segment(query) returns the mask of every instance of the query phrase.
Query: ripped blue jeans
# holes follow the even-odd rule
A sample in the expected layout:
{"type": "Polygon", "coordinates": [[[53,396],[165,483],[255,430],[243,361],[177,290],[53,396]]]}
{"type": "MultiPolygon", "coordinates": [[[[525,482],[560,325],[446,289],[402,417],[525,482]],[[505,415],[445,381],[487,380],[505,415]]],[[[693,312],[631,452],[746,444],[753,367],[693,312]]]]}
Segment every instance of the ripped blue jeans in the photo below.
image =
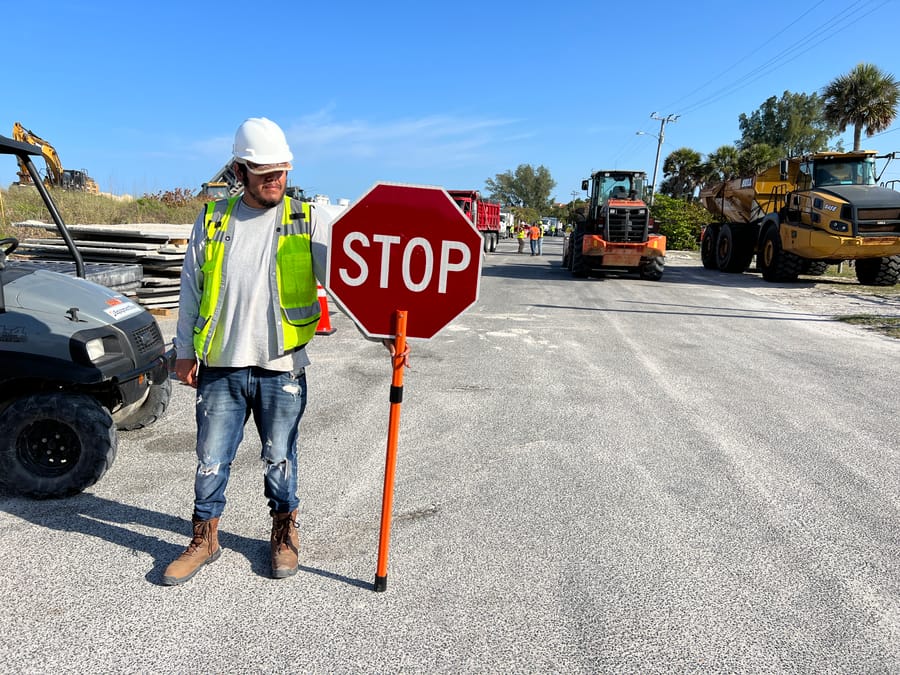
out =
{"type": "Polygon", "coordinates": [[[264,492],[271,510],[277,513],[291,512],[298,507],[297,486],[297,447],[298,426],[306,406],[307,388],[305,373],[276,372],[255,367],[233,368],[214,368],[201,365],[196,400],[197,445],[198,468],[195,478],[195,496],[194,515],[203,520],[220,517],[226,504],[225,493],[232,465],[247,421],[252,414],[262,445],[261,456],[264,466],[264,492]]]}

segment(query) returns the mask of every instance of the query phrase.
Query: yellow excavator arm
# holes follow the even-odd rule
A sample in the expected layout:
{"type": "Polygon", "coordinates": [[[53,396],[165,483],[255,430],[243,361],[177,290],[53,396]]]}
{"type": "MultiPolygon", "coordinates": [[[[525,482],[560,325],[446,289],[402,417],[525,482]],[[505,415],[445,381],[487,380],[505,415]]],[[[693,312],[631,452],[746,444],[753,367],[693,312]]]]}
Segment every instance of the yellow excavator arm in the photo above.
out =
{"type": "MultiPolygon", "coordinates": [[[[62,184],[63,168],[57,152],[52,145],[29,130],[24,128],[20,123],[16,122],[13,128],[13,136],[14,140],[28,143],[39,147],[47,165],[50,181],[54,185],[62,184]]],[[[20,177],[24,180],[31,180],[20,161],[20,177]]]]}
{"type": "MultiPolygon", "coordinates": [[[[69,190],[81,190],[93,194],[99,194],[99,185],[83,170],[68,170],[64,169],[55,148],[49,143],[29,130],[24,128],[20,123],[16,122],[13,127],[13,139],[39,147],[47,165],[47,175],[43,182],[49,187],[57,187],[69,190]]],[[[19,159],[19,185],[32,185],[32,179],[22,161],[19,159]]]]}

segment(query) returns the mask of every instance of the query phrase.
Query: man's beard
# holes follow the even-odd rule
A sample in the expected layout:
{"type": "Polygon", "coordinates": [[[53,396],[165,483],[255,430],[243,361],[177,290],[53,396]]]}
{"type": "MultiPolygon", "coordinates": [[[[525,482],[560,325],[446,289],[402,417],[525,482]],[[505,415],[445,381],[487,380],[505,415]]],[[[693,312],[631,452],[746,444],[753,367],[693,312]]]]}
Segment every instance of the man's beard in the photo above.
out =
{"type": "Polygon", "coordinates": [[[252,194],[253,198],[264,208],[272,208],[277,206],[282,202],[284,193],[283,190],[278,198],[271,199],[264,196],[261,189],[254,191],[252,194]]]}

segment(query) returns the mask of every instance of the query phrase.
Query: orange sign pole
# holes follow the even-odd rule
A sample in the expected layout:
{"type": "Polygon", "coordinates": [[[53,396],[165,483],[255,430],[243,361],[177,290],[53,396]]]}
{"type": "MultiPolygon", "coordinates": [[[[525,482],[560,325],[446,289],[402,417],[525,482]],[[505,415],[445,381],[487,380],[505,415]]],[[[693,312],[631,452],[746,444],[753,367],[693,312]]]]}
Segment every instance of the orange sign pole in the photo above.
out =
{"type": "Polygon", "coordinates": [[[374,587],[375,592],[385,592],[387,587],[387,563],[389,543],[396,459],[403,388],[404,353],[406,349],[406,336],[407,314],[406,310],[396,310],[395,315],[396,328],[394,345],[393,374],[390,395],[390,410],[385,469],[381,520],[377,566],[374,587]]]}

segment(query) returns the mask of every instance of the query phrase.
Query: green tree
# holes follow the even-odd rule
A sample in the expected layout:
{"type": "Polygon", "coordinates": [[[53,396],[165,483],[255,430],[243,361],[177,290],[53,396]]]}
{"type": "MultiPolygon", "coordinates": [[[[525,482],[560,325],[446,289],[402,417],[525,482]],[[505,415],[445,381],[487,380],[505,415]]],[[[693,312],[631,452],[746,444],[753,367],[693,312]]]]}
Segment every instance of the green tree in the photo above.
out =
{"type": "Polygon", "coordinates": [[[496,174],[495,179],[486,179],[485,188],[491,199],[499,201],[505,207],[521,207],[533,209],[542,214],[547,212],[552,207],[551,192],[556,187],[556,183],[552,178],[548,169],[542,165],[536,169],[529,164],[520,164],[514,172],[508,171],[502,174],[496,174]]]}
{"type": "Polygon", "coordinates": [[[723,145],[708,156],[702,171],[705,183],[713,182],[721,180],[729,180],[739,175],[739,151],[735,146],[729,145],[723,145]]]}
{"type": "Polygon", "coordinates": [[[859,151],[861,144],[861,134],[864,129],[867,137],[886,130],[897,116],[898,97],[900,99],[900,83],[891,75],[883,72],[874,65],[861,63],[845,75],[841,75],[830,82],[823,90],[825,118],[837,126],[838,132],[843,133],[849,125],[853,125],[853,151],[859,151]]]}
{"type": "Polygon", "coordinates": [[[782,154],[779,150],[764,143],[757,143],[740,150],[738,157],[738,165],[739,175],[744,176],[749,176],[757,174],[765,169],[775,165],[782,158],[782,154]]]}
{"type": "Polygon", "coordinates": [[[702,157],[700,153],[687,147],[683,147],[674,151],[667,156],[663,164],[663,175],[665,179],[660,188],[661,193],[688,199],[692,196],[695,189],[702,181],[702,157]]]}
{"type": "Polygon", "coordinates": [[[562,222],[566,221],[568,213],[567,205],[552,203],[549,209],[542,214],[543,215],[556,218],[562,222]]]}
{"type": "Polygon", "coordinates": [[[652,216],[659,225],[660,233],[667,237],[666,248],[672,250],[695,250],[699,248],[700,235],[704,226],[713,221],[713,217],[708,211],[698,204],[692,203],[663,194],[657,194],[651,209],[652,216]]]}
{"type": "Polygon", "coordinates": [[[532,224],[540,219],[541,213],[535,209],[528,207],[509,207],[513,213],[517,222],[522,222],[532,224]]]}
{"type": "Polygon", "coordinates": [[[742,135],[741,140],[737,144],[740,149],[746,149],[759,144],[764,144],[776,149],[780,156],[794,156],[826,150],[830,139],[839,133],[838,128],[825,117],[823,99],[816,94],[792,93],[786,90],[779,100],[773,95],[765,101],[760,108],[748,116],[742,113],[739,117],[739,125],[742,135]]]}

